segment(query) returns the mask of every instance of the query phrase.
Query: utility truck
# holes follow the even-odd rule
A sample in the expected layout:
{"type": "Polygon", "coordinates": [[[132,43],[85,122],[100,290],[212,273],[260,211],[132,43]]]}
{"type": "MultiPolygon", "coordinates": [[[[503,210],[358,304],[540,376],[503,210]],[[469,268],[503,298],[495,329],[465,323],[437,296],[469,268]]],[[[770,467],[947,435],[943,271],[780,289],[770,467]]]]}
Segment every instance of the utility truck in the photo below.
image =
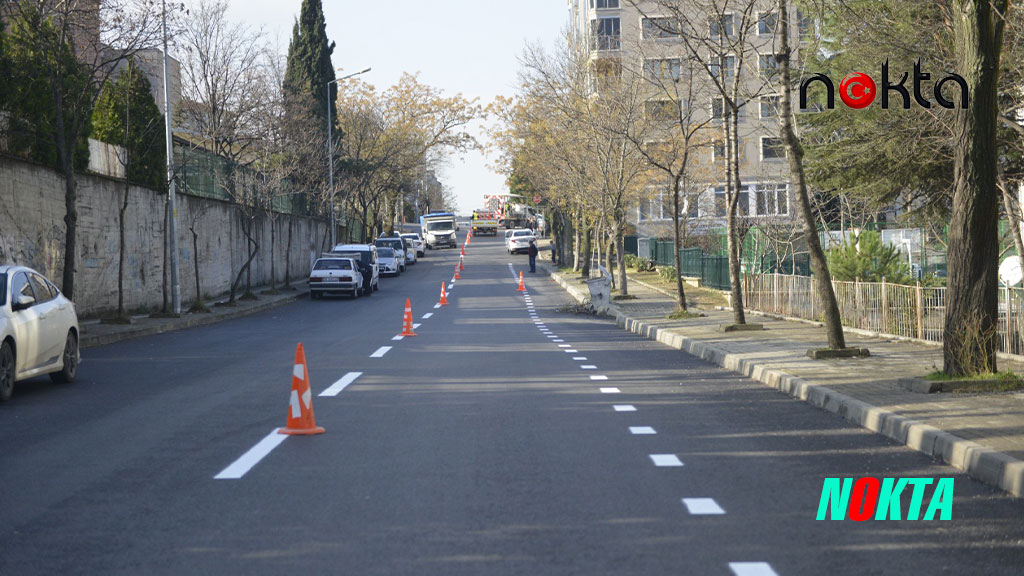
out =
{"type": "Polygon", "coordinates": [[[427,249],[432,249],[444,246],[448,246],[453,248],[457,246],[456,235],[456,218],[454,213],[446,212],[433,213],[427,214],[420,217],[421,232],[425,245],[427,249]]]}

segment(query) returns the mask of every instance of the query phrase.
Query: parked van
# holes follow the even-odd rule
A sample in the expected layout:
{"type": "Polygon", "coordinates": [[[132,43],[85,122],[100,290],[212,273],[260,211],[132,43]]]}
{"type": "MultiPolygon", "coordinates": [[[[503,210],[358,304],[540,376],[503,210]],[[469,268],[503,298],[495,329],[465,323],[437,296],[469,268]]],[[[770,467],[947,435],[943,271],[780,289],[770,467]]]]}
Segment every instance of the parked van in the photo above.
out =
{"type": "Polygon", "coordinates": [[[338,244],[332,250],[330,254],[353,258],[358,264],[363,276],[363,295],[371,295],[373,291],[379,290],[379,272],[377,260],[377,250],[376,246],[367,244],[338,244]]]}

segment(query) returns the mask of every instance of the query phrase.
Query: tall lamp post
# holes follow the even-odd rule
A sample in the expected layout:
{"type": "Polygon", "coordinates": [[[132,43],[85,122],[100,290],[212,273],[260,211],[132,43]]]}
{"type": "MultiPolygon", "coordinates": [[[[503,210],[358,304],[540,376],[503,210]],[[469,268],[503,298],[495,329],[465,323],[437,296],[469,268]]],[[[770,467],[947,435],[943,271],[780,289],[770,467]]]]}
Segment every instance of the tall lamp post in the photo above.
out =
{"type": "Polygon", "coordinates": [[[168,184],[168,219],[166,223],[167,227],[172,307],[173,315],[181,315],[181,290],[179,276],[179,258],[177,244],[175,188],[172,129],[170,94],[168,74],[168,57],[166,17],[166,0],[162,4],[163,56],[163,86],[165,126],[166,164],[168,184]]]}
{"type": "Polygon", "coordinates": [[[336,244],[336,231],[335,218],[333,166],[333,145],[332,128],[331,109],[330,86],[339,81],[369,72],[372,68],[368,67],[363,70],[328,82],[327,85],[327,107],[328,149],[329,194],[330,202],[330,245],[332,250],[336,244]]]}

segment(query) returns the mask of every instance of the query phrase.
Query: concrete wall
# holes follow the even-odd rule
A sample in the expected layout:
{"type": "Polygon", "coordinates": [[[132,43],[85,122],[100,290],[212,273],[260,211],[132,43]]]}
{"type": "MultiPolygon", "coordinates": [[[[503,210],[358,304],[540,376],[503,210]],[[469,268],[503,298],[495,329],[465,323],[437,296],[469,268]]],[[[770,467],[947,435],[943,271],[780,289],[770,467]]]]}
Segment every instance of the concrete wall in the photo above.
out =
{"type": "MultiPolygon", "coordinates": [[[[64,185],[62,177],[51,169],[0,155],[0,264],[28,265],[44,273],[60,288],[63,268],[64,224],[64,185]]],[[[78,176],[78,252],[75,294],[76,305],[80,316],[94,316],[116,309],[119,246],[118,217],[124,182],[90,174],[78,176]]],[[[179,194],[177,202],[181,289],[185,309],[195,298],[194,251],[190,227],[194,220],[198,235],[200,279],[204,298],[225,293],[248,255],[240,211],[231,203],[179,194]]],[[[159,309],[162,303],[165,194],[132,185],[126,219],[125,306],[130,311],[159,309]]],[[[291,262],[291,277],[305,282],[313,256],[325,248],[326,222],[277,213],[273,226],[275,237],[275,273],[279,282],[284,278],[286,256],[291,262]],[[292,228],[292,250],[285,255],[290,220],[292,228]]],[[[271,268],[271,220],[261,211],[256,218],[254,229],[260,250],[251,268],[253,286],[269,284],[271,268]]]]}

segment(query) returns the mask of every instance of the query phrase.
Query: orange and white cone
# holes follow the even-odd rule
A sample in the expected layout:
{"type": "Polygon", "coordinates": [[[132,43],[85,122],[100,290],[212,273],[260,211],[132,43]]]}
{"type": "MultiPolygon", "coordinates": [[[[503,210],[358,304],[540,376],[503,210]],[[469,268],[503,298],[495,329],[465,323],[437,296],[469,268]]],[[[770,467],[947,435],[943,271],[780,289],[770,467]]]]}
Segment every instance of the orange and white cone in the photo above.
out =
{"type": "Polygon", "coordinates": [[[456,280],[460,280],[460,273],[459,275],[460,268],[458,264],[456,264],[453,279],[456,280]]]}
{"type": "Polygon", "coordinates": [[[523,273],[524,272],[520,271],[519,278],[519,282],[518,286],[517,291],[526,291],[524,284],[523,273]]]}
{"type": "Polygon", "coordinates": [[[440,300],[439,304],[442,306],[447,306],[448,302],[446,298],[445,285],[444,281],[443,283],[442,281],[441,287],[440,300]]]}
{"type": "Polygon", "coordinates": [[[460,255],[460,259],[458,268],[459,268],[460,271],[464,271],[464,256],[462,255],[460,255]]]}
{"type": "Polygon", "coordinates": [[[279,434],[302,435],[320,434],[325,432],[324,428],[316,426],[312,403],[312,393],[309,381],[308,369],[305,358],[303,345],[298,343],[294,362],[290,400],[286,427],[277,430],[279,434]]]}
{"type": "Polygon", "coordinates": [[[403,325],[403,330],[400,335],[404,337],[407,336],[418,336],[413,331],[413,320],[412,316],[411,303],[409,297],[407,299],[404,312],[403,325]]]}

